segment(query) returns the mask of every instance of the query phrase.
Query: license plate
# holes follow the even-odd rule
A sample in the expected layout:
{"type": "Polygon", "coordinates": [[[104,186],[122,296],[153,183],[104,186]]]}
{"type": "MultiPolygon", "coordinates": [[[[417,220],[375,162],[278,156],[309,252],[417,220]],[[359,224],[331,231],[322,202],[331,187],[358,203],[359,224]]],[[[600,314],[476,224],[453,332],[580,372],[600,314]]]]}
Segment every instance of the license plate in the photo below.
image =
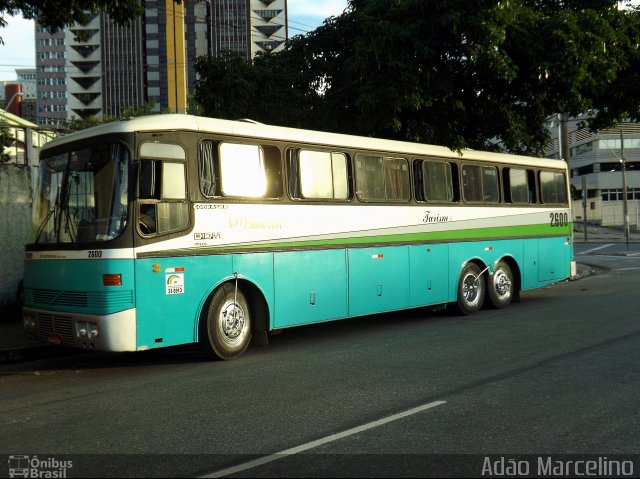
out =
{"type": "Polygon", "coordinates": [[[47,336],[47,342],[51,344],[58,345],[62,345],[62,338],[58,335],[52,335],[54,334],[47,336]]]}

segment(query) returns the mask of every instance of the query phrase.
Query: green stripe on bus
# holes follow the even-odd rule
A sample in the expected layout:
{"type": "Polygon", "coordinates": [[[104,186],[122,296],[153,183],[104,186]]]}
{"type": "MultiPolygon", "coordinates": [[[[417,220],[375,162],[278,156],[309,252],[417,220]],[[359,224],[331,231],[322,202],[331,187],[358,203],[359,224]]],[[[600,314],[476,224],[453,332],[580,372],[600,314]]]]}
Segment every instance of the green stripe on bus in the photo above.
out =
{"type": "MultiPolygon", "coordinates": [[[[387,244],[431,242],[495,240],[521,238],[571,236],[572,227],[571,223],[566,226],[560,227],[553,227],[548,224],[541,224],[482,228],[428,232],[351,237],[328,239],[254,243],[248,244],[212,246],[193,248],[182,248],[162,252],[164,256],[169,256],[173,252],[178,253],[200,254],[271,249],[298,249],[308,247],[316,248],[321,247],[334,248],[338,246],[357,246],[370,244],[383,245],[387,244]]],[[[160,252],[152,252],[140,256],[152,256],[160,252]]]]}

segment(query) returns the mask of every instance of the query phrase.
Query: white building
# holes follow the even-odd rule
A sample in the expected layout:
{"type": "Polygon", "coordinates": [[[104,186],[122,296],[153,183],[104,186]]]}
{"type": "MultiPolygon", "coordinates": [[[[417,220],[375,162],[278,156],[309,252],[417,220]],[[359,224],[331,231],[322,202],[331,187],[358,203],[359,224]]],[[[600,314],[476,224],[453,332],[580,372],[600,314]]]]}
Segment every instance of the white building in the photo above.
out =
{"type": "MultiPolygon", "coordinates": [[[[615,127],[591,133],[587,128],[581,127],[580,119],[569,119],[569,142],[570,150],[569,165],[571,172],[571,184],[583,201],[574,201],[573,211],[574,221],[581,223],[585,217],[590,224],[600,224],[604,226],[622,226],[624,222],[623,211],[623,172],[626,177],[626,191],[630,229],[637,230],[640,214],[640,123],[623,123],[615,127]]],[[[550,125],[553,139],[547,149],[547,158],[560,158],[559,137],[559,122],[555,119],[550,125]]]]}

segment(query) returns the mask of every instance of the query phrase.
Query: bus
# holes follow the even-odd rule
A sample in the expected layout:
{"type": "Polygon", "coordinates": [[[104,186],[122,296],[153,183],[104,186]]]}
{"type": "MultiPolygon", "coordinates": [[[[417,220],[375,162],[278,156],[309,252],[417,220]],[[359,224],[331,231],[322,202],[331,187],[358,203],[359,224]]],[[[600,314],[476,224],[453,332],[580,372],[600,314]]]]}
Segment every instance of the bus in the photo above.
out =
{"type": "Polygon", "coordinates": [[[464,315],[474,314],[484,306],[503,309],[519,297],[520,292],[564,281],[574,272],[568,169],[564,161],[467,150],[456,152],[444,147],[272,126],[245,120],[233,121],[167,113],[105,124],[58,138],[42,148],[33,204],[33,234],[25,249],[23,323],[28,336],[44,342],[99,351],[139,351],[198,342],[210,356],[228,360],[244,353],[250,343],[266,344],[273,331],[314,323],[435,305],[451,305],[464,315]]]}

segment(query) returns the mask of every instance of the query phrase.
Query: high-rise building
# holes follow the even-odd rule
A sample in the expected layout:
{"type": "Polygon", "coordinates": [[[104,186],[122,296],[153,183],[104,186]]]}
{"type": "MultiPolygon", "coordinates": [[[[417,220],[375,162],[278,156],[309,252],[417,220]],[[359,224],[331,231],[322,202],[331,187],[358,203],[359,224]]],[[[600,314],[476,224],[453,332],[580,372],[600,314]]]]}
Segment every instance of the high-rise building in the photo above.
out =
{"type": "Polygon", "coordinates": [[[68,119],[119,115],[128,108],[136,108],[152,102],[155,110],[185,111],[187,96],[192,91],[195,80],[195,57],[201,55],[218,55],[228,50],[238,53],[249,60],[260,51],[273,52],[282,49],[287,36],[287,0],[222,0],[214,2],[206,0],[176,3],[172,0],[145,0],[145,14],[124,26],[119,26],[104,14],[91,16],[86,23],[52,34],[36,25],[36,51],[38,114],[38,123],[42,125],[57,125],[68,119]]]}
{"type": "Polygon", "coordinates": [[[213,35],[212,54],[218,55],[225,50],[231,51],[244,55],[248,59],[253,58],[259,51],[279,51],[287,38],[287,5],[286,0],[222,0],[213,3],[210,15],[213,35]]]}
{"type": "Polygon", "coordinates": [[[36,67],[37,87],[36,105],[38,118],[37,124],[41,126],[60,126],[67,119],[67,98],[65,56],[66,56],[65,37],[64,31],[58,31],[52,34],[42,27],[36,24],[35,31],[36,53],[36,67]]]}

